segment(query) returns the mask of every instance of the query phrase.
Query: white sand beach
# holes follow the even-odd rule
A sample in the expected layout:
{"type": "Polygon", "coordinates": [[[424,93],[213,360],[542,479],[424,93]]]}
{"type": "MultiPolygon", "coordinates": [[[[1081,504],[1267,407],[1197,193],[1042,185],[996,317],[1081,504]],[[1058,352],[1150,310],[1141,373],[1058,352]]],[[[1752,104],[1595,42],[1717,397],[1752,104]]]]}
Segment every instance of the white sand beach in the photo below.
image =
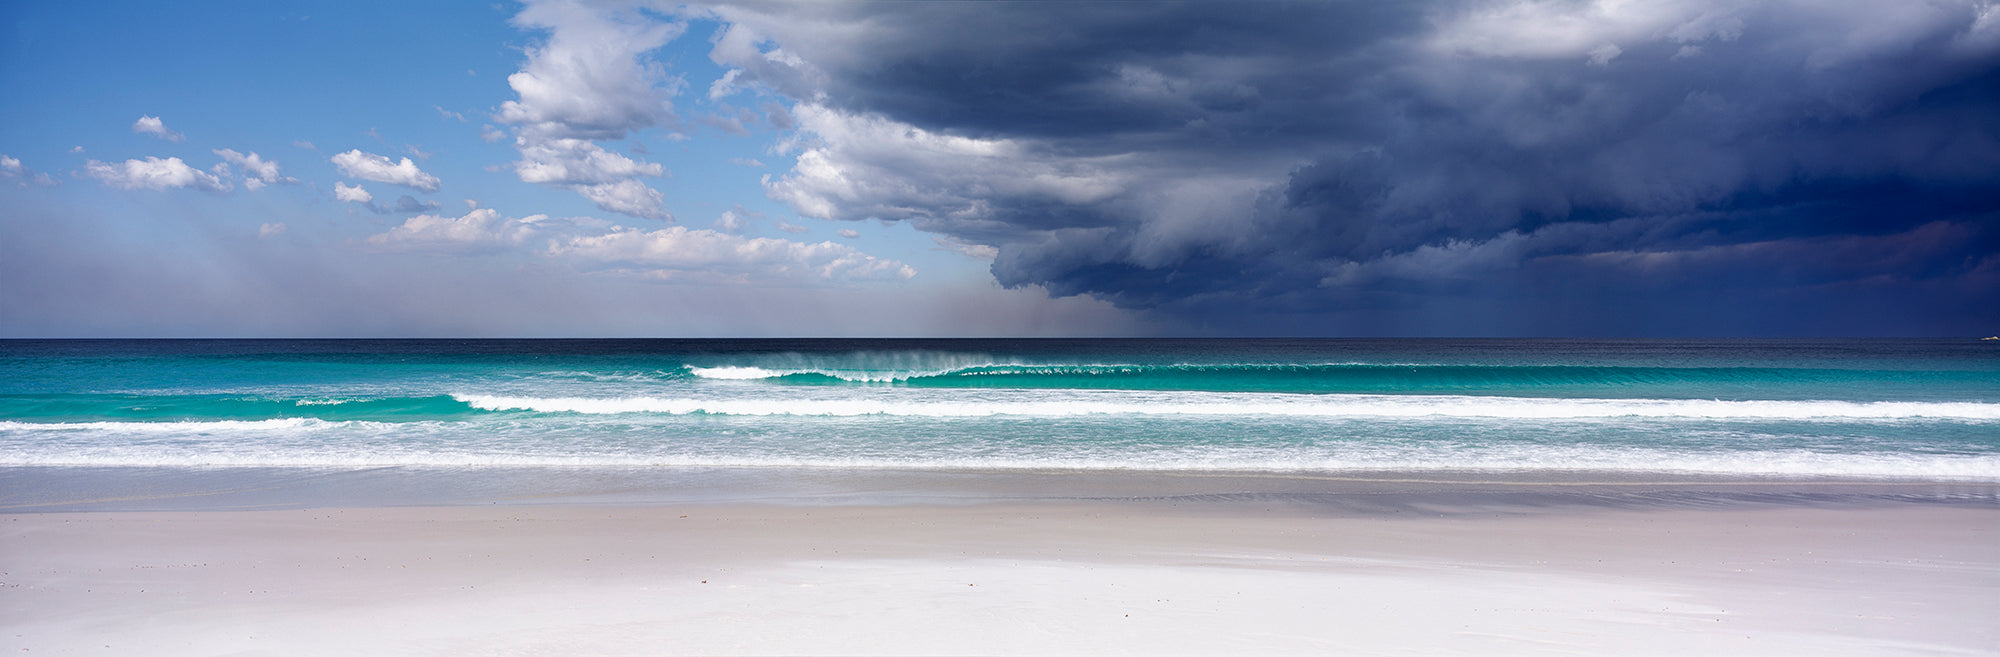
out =
{"type": "Polygon", "coordinates": [[[1074,500],[821,506],[767,504],[519,505],[18,513],[0,519],[0,650],[36,655],[1279,654],[1991,655],[2000,652],[2000,509],[1989,503],[1628,508],[1577,506],[1387,514],[1353,513],[1251,498],[1197,503],[1074,500]]]}

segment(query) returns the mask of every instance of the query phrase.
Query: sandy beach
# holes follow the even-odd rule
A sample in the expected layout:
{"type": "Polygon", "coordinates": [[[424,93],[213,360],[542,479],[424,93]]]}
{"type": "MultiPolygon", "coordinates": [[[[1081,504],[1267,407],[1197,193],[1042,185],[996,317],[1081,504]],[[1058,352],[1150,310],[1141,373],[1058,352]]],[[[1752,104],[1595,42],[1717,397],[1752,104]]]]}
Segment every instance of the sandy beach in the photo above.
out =
{"type": "MultiPolygon", "coordinates": [[[[1349,482],[1324,495],[1252,493],[798,504],[794,502],[541,503],[333,506],[247,510],[48,510],[0,515],[0,647],[10,654],[288,655],[439,654],[1996,654],[2000,635],[1989,615],[2000,606],[2000,514],[1987,485],[1970,486],[1971,500],[1795,483],[1747,496],[1731,485],[1627,486],[1617,499],[1556,485],[1513,486],[1513,497],[1468,484],[1429,484],[1422,495],[1385,483],[1349,482]]],[[[1247,489],[1211,478],[1178,485],[1187,492],[1247,489]]]]}

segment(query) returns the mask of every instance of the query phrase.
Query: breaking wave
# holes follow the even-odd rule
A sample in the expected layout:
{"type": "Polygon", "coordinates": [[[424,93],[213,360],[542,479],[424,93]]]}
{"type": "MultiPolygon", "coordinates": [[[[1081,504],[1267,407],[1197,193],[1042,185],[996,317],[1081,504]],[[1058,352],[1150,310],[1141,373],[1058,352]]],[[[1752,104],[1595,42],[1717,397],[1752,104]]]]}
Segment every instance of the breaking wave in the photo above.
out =
{"type": "Polygon", "coordinates": [[[1450,395],[1326,395],[1182,392],[1174,393],[1076,392],[1057,397],[1045,394],[987,395],[984,399],[961,396],[922,398],[727,398],[723,399],[648,397],[595,398],[579,397],[546,398],[456,394],[453,398],[479,410],[595,414],[655,413],[675,415],[790,416],[891,416],[936,417],[1139,415],[1342,417],[1438,417],[1548,419],[1621,418],[1629,417],[1777,420],[1875,420],[1930,419],[1982,421],[2000,420],[2000,404],[1969,402],[1880,402],[1816,401],[1522,398],[1450,395]]]}

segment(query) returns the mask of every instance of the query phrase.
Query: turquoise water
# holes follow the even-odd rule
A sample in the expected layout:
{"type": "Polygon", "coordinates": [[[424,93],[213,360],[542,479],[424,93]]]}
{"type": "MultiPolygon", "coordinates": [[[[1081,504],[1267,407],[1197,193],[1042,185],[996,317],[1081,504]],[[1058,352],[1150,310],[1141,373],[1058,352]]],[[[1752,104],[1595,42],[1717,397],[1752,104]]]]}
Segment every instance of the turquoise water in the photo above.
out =
{"type": "Polygon", "coordinates": [[[0,466],[715,466],[1292,471],[1596,471],[2000,481],[2000,344],[1970,340],[506,340],[498,341],[0,341],[0,466]]]}

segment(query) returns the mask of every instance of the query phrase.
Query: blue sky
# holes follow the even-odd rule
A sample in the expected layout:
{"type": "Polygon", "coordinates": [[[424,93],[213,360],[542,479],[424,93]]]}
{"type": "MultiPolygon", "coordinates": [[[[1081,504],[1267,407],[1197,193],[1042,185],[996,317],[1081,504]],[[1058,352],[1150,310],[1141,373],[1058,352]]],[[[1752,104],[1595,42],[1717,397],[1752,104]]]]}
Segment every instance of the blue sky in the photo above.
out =
{"type": "Polygon", "coordinates": [[[1525,335],[1988,335],[2000,325],[2000,15],[1991,2],[1845,2],[1429,0],[1404,3],[855,3],[682,5],[646,2],[418,3],[11,3],[0,10],[0,287],[0,336],[1525,335]]]}
{"type": "MultiPolygon", "coordinates": [[[[7,128],[0,150],[27,172],[5,190],[9,228],[5,331],[15,335],[908,335],[1059,334],[1133,330],[1138,324],[1102,303],[1054,301],[1033,290],[1003,291],[985,273],[985,261],[948,250],[907,225],[806,219],[767,196],[759,179],[788,169],[793,157],[773,149],[790,133],[758,120],[733,132],[700,121],[725,107],[706,92],[726,71],[707,55],[719,23],[694,15],[653,14],[682,34],[632,58],[655,69],[662,117],[602,143],[613,153],[661,167],[641,182],[662,195],[665,218],[609,212],[575,191],[521,180],[515,127],[495,118],[502,103],[519,98],[508,84],[554,31],[513,23],[522,5],[447,3],[85,3],[15,3],[4,9],[10,49],[2,71],[6,87],[25,91],[0,104],[7,128]],[[521,249],[373,248],[367,241],[417,216],[465,218],[474,202],[506,219],[536,216],[596,221],[647,232],[677,226],[740,242],[761,239],[808,245],[830,242],[850,255],[909,267],[914,276],[764,275],[754,265],[671,269],[687,281],[647,281],[641,272],[605,273],[597,261],[578,267],[521,249]],[[242,165],[220,178],[229,188],[122,186],[90,176],[90,164],[174,158],[203,173],[226,161],[217,150],[251,154],[277,165],[281,181],[249,190],[242,165]],[[431,190],[347,176],[332,158],[354,150],[398,164],[405,158],[440,184],[431,190]],[[372,204],[340,200],[338,189],[364,189],[372,204]],[[394,203],[406,195],[423,210],[397,213],[394,203]],[[166,132],[143,132],[134,126],[149,116],[166,132]],[[726,212],[742,225],[717,229],[726,212]]],[[[751,106],[789,101],[751,90],[729,100],[751,106]]]]}

